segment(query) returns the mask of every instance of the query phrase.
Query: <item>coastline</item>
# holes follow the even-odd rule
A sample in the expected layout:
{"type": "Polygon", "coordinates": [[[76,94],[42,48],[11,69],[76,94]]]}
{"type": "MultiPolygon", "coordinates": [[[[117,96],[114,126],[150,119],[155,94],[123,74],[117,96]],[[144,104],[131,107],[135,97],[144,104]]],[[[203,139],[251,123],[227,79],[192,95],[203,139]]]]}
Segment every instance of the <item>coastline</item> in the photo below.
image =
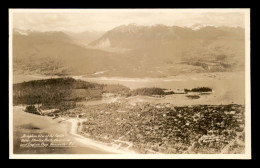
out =
{"type": "Polygon", "coordinates": [[[64,122],[68,123],[70,126],[69,134],[73,135],[75,140],[89,147],[93,147],[99,149],[109,152],[119,154],[138,154],[135,151],[124,148],[120,148],[120,146],[119,145],[111,144],[110,145],[102,142],[99,142],[95,140],[91,139],[79,134],[77,130],[78,130],[78,122],[80,122],[79,119],[73,118],[71,118],[64,121],[64,122]]]}
{"type": "MultiPolygon", "coordinates": [[[[39,128],[39,130],[31,130],[34,132],[57,133],[61,133],[68,137],[70,137],[76,144],[77,148],[82,148],[82,152],[79,153],[90,154],[94,153],[93,154],[97,153],[104,154],[135,154],[136,152],[128,150],[121,149],[117,149],[117,146],[114,145],[114,146],[100,142],[90,139],[81,135],[77,132],[78,128],[78,124],[79,120],[76,118],[71,118],[59,117],[55,119],[51,119],[53,118],[48,116],[43,116],[24,112],[25,107],[23,106],[13,106],[14,117],[14,121],[15,125],[14,126],[15,130],[24,126],[24,125],[28,125],[34,127],[39,128]],[[22,121],[24,122],[19,122],[22,121]]],[[[19,132],[22,130],[18,130],[19,132]]],[[[28,132],[28,130],[25,131],[28,132]]]]}

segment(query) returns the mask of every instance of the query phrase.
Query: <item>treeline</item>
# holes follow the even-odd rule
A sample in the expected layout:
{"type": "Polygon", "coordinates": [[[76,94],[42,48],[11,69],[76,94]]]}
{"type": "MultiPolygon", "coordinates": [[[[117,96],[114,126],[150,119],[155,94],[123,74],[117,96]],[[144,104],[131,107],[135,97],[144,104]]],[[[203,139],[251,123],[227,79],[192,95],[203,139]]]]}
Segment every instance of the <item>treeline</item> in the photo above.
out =
{"type": "Polygon", "coordinates": [[[212,89],[208,87],[196,87],[198,88],[194,88],[190,90],[191,89],[184,89],[185,92],[212,92],[212,89]]]}
{"type": "MultiPolygon", "coordinates": [[[[162,96],[174,94],[179,94],[172,91],[166,91],[167,89],[160,88],[154,87],[150,88],[139,88],[132,91],[131,94],[132,96],[141,95],[147,96],[160,95],[162,96]]],[[[196,87],[198,88],[188,89],[184,89],[184,93],[180,93],[183,94],[190,92],[212,92],[212,89],[208,87],[196,87]]]]}
{"type": "Polygon", "coordinates": [[[13,100],[14,104],[25,104],[27,105],[40,104],[44,106],[57,106],[61,104],[62,102],[67,101],[75,101],[80,100],[83,98],[81,97],[77,97],[77,95],[73,94],[73,91],[79,89],[83,89],[88,90],[92,89],[101,90],[103,86],[99,84],[92,83],[73,79],[74,78],[51,78],[53,79],[37,80],[15,84],[13,86],[13,100]]]}
{"type": "Polygon", "coordinates": [[[13,85],[13,100],[14,104],[30,104],[28,105],[37,104],[42,104],[46,105],[53,104],[58,104],[62,101],[66,99],[70,93],[74,82],[76,82],[71,78],[58,78],[56,79],[38,80],[26,82],[21,83],[13,85]]]}
{"type": "Polygon", "coordinates": [[[131,96],[131,91],[129,88],[122,85],[114,85],[100,84],[88,82],[80,80],[76,80],[72,78],[53,78],[51,79],[37,80],[15,84],[13,86],[13,101],[14,105],[22,104],[29,105],[35,105],[42,106],[48,108],[61,108],[63,109],[70,108],[66,106],[75,107],[75,102],[85,100],[90,100],[101,99],[103,93],[112,93],[116,94],[120,96],[131,96]]]}
{"type": "Polygon", "coordinates": [[[165,95],[174,94],[174,92],[173,91],[167,92],[164,91],[165,89],[154,87],[150,88],[139,88],[132,91],[131,95],[135,96],[138,95],[148,96],[157,95],[165,95]]]}
{"type": "Polygon", "coordinates": [[[127,96],[125,97],[131,96],[131,89],[125,86],[118,84],[111,84],[107,85],[107,84],[103,86],[103,92],[106,93],[113,93],[117,94],[121,96],[127,96]]]}

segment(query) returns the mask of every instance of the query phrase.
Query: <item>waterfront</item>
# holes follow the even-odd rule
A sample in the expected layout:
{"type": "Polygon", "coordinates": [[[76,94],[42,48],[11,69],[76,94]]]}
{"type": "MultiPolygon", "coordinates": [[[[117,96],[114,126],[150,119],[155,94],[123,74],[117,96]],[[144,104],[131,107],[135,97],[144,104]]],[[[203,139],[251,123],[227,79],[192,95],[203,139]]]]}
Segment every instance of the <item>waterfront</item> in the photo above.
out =
{"type": "Polygon", "coordinates": [[[82,139],[82,137],[76,135],[72,131],[72,124],[68,122],[59,122],[59,120],[55,120],[50,117],[44,116],[40,116],[24,112],[22,107],[14,106],[13,110],[14,142],[14,153],[21,154],[32,154],[36,153],[41,154],[47,153],[58,154],[67,154],[71,153],[82,154],[104,154],[115,153],[110,151],[99,148],[95,145],[91,144],[87,139],[82,139]],[[20,137],[24,134],[35,134],[33,133],[52,134],[61,134],[72,141],[76,147],[46,148],[20,148],[20,137]]]}

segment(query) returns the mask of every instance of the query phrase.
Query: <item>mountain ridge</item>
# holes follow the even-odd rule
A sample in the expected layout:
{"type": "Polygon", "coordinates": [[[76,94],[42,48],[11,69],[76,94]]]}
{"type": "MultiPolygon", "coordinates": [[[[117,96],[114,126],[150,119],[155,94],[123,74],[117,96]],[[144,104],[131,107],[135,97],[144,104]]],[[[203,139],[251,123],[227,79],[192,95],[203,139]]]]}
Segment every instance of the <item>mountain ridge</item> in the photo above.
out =
{"type": "MultiPolygon", "coordinates": [[[[202,38],[211,39],[224,37],[228,36],[229,37],[234,37],[237,39],[243,39],[244,37],[243,33],[244,29],[240,27],[220,27],[208,26],[204,26],[199,29],[194,30],[191,28],[187,27],[171,26],[159,25],[149,26],[145,26],[141,25],[141,26],[134,24],[131,24],[127,25],[122,25],[114,28],[106,32],[103,36],[96,40],[91,43],[89,44],[93,46],[94,46],[98,44],[99,41],[105,38],[121,38],[119,39],[128,38],[134,38],[131,35],[138,39],[144,38],[149,39],[153,39],[164,38],[168,39],[172,38],[197,39],[202,38]]],[[[113,41],[112,43],[111,41],[112,45],[113,47],[113,41]]]]}
{"type": "Polygon", "coordinates": [[[129,25],[122,25],[114,28],[108,31],[88,45],[82,45],[74,38],[66,33],[60,31],[48,32],[40,32],[28,31],[27,34],[23,31],[14,33],[14,61],[19,64],[19,61],[25,62],[29,67],[36,63],[33,69],[39,69],[39,66],[46,66],[42,64],[44,59],[48,59],[47,64],[53,64],[50,69],[55,69],[56,65],[62,65],[63,69],[62,74],[65,67],[75,74],[83,74],[93,76],[98,76],[96,72],[106,72],[99,75],[110,76],[130,76],[134,77],[139,76],[165,76],[188,72],[213,72],[239,70],[244,68],[244,28],[204,26],[196,30],[186,27],[158,25],[152,26],[141,26],[134,24],[129,25]]]}

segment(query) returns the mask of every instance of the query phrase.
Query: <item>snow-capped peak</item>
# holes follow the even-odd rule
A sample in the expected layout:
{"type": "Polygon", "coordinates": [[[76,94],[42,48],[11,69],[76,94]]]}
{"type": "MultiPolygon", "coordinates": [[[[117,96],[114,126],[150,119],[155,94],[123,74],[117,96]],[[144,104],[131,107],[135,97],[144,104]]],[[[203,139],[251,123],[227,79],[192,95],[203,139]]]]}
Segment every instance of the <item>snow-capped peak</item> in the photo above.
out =
{"type": "Polygon", "coordinates": [[[21,35],[26,35],[26,36],[32,31],[28,30],[27,30],[16,28],[14,30],[15,33],[19,33],[21,35]]]}
{"type": "MultiPolygon", "coordinates": [[[[214,25],[207,24],[202,24],[204,25],[200,24],[196,23],[198,24],[191,25],[193,26],[188,26],[189,28],[195,31],[199,30],[205,27],[212,26],[214,25]]],[[[214,26],[214,27],[215,27],[216,26],[214,26]]]]}

